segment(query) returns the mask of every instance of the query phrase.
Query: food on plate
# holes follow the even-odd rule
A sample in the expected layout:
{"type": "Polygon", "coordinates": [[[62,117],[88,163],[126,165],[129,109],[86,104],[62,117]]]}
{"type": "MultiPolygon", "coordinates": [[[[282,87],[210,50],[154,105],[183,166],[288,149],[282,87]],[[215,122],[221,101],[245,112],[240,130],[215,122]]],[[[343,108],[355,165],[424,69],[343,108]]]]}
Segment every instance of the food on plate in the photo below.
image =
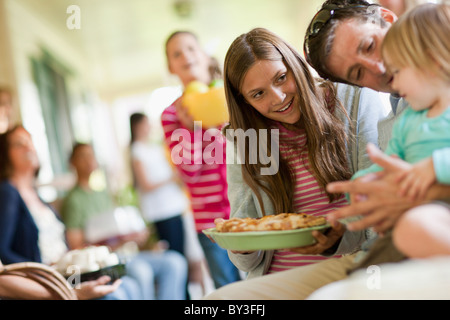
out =
{"type": "Polygon", "coordinates": [[[258,231],[270,231],[291,230],[295,229],[306,228],[323,225],[327,224],[326,218],[322,216],[316,216],[300,213],[283,213],[275,215],[269,215],[259,218],[232,218],[228,220],[223,220],[215,224],[217,232],[235,232],[258,231]]]}
{"type": "Polygon", "coordinates": [[[109,248],[105,246],[91,246],[81,249],[72,250],[68,252],[57,262],[56,267],[59,272],[65,276],[73,273],[75,268],[81,273],[93,272],[105,268],[116,265],[120,263],[119,259],[116,253],[110,252],[109,248]]]}

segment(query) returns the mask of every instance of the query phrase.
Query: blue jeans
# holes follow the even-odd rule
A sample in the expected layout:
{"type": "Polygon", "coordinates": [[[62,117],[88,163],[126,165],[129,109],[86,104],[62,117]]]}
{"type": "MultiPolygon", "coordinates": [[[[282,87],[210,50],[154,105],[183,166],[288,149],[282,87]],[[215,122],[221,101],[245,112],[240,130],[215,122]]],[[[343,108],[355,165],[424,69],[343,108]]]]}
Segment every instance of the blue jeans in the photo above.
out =
{"type": "Polygon", "coordinates": [[[141,290],[141,300],[182,300],[186,299],[186,286],[188,270],[187,261],[182,255],[175,251],[171,250],[162,252],[142,251],[127,264],[127,275],[137,281],[141,290]]]}
{"type": "Polygon", "coordinates": [[[129,261],[126,266],[127,275],[122,278],[122,283],[116,291],[102,298],[102,300],[186,300],[186,286],[188,269],[186,260],[180,253],[170,250],[161,252],[143,251],[129,261]]]}
{"type": "Polygon", "coordinates": [[[238,270],[230,260],[228,256],[227,250],[223,249],[215,243],[210,240],[206,235],[202,233],[198,233],[198,238],[201,245],[203,249],[205,255],[211,275],[213,281],[216,289],[227,284],[240,280],[241,278],[238,270]]]}
{"type": "Polygon", "coordinates": [[[121,278],[122,282],[118,288],[113,292],[105,296],[98,299],[99,300],[141,300],[142,296],[140,291],[140,287],[136,280],[126,275],[121,278]]]}
{"type": "Polygon", "coordinates": [[[159,221],[154,223],[156,229],[161,240],[166,240],[169,244],[169,248],[178,252],[184,255],[184,245],[185,247],[184,238],[184,229],[183,222],[181,214],[180,215],[164,220],[159,221]]]}

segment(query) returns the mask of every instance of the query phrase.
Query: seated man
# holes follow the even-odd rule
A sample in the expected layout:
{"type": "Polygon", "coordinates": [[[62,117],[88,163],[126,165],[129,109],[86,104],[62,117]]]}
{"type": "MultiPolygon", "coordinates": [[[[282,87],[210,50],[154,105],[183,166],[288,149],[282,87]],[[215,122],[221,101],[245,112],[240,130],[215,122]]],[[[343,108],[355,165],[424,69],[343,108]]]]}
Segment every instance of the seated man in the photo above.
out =
{"type": "MultiPolygon", "coordinates": [[[[66,227],[68,244],[71,249],[78,249],[90,244],[85,239],[84,229],[89,218],[113,208],[114,204],[108,192],[104,191],[94,191],[89,184],[89,179],[92,173],[98,166],[92,146],[88,144],[75,144],[69,161],[77,173],[77,183],[64,199],[61,211],[66,227]]],[[[134,278],[140,283],[140,289],[144,299],[181,300],[185,299],[185,290],[187,278],[187,264],[185,258],[179,253],[170,250],[162,252],[141,251],[127,262],[127,275],[134,278]],[[158,289],[155,294],[155,281],[158,281],[158,289]]],[[[138,244],[144,244],[148,236],[148,232],[138,233],[122,239],[124,241],[134,241],[138,244]]]]}

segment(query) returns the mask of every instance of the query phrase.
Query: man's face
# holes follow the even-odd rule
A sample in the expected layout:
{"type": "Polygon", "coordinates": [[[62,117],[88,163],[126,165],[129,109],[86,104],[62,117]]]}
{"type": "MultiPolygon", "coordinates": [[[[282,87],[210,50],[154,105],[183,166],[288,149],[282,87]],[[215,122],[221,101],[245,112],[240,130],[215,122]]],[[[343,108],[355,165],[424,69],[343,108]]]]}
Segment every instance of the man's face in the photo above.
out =
{"type": "Polygon", "coordinates": [[[335,36],[329,57],[327,63],[327,67],[332,74],[350,83],[363,87],[368,87],[377,91],[393,93],[394,91],[391,86],[392,79],[392,75],[388,73],[383,63],[381,52],[381,45],[385,35],[389,28],[390,24],[383,28],[379,24],[369,22],[363,23],[353,19],[343,21],[336,27],[335,36]]]}
{"type": "Polygon", "coordinates": [[[78,174],[84,177],[88,176],[98,168],[98,164],[95,156],[93,148],[89,145],[85,145],[78,148],[75,152],[71,160],[71,162],[78,174]]]}

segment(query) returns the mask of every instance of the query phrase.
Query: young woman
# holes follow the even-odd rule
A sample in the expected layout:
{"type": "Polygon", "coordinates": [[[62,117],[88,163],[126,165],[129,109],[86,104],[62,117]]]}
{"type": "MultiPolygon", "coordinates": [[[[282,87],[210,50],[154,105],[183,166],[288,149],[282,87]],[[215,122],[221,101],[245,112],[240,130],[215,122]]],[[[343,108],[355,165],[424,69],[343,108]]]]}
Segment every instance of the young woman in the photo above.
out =
{"type": "MultiPolygon", "coordinates": [[[[181,179],[189,192],[195,225],[199,240],[204,252],[215,287],[217,288],[240,279],[239,272],[229,259],[226,251],[210,241],[201,231],[215,226],[214,219],[219,218],[228,219],[230,207],[227,192],[225,153],[223,151],[223,160],[211,162],[202,155],[210,143],[220,143],[225,151],[225,140],[218,129],[211,142],[194,141],[194,123],[187,110],[183,107],[181,98],[163,111],[161,119],[167,145],[171,151],[180,144],[183,148],[183,155],[187,155],[191,161],[184,161],[177,165],[181,179]],[[181,143],[171,137],[177,129],[187,130],[190,134],[191,140],[181,143]],[[198,154],[202,158],[195,158],[198,154]]],[[[172,34],[166,42],[166,53],[169,71],[178,77],[184,88],[193,81],[199,81],[209,85],[220,74],[216,61],[205,53],[194,34],[184,31],[179,31],[172,34]]],[[[205,129],[201,130],[201,138],[205,133],[205,129]]]]}
{"type": "MultiPolygon", "coordinates": [[[[332,198],[324,190],[324,185],[333,180],[348,177],[354,172],[368,166],[364,147],[369,140],[377,144],[377,123],[382,116],[379,112],[382,105],[378,93],[370,89],[344,85],[336,85],[339,99],[345,107],[350,120],[335,98],[333,86],[315,81],[299,53],[276,35],[264,29],[255,29],[237,38],[228,50],[225,65],[225,84],[230,117],[230,128],[278,129],[280,134],[280,162],[278,172],[272,176],[258,176],[260,165],[247,163],[243,165],[229,164],[227,168],[232,216],[241,217],[249,216],[256,217],[291,210],[297,212],[301,210],[313,214],[325,214],[343,206],[346,202],[342,195],[332,198]],[[258,70],[263,72],[262,77],[254,77],[258,70]],[[297,159],[302,159],[296,166],[291,163],[297,159]],[[312,190],[306,190],[309,182],[312,190]]],[[[327,235],[316,234],[317,244],[310,247],[296,249],[292,256],[295,265],[304,265],[296,268],[285,264],[290,270],[263,275],[276,270],[277,265],[284,263],[271,250],[248,253],[229,252],[231,258],[238,267],[248,272],[248,280],[221,288],[209,295],[206,299],[304,299],[316,289],[328,283],[347,277],[347,271],[355,266],[355,255],[351,254],[333,259],[324,259],[325,255],[337,255],[358,251],[362,243],[373,236],[365,232],[347,232],[337,223],[327,235]],[[297,252],[310,256],[296,256],[297,252]]],[[[232,155],[233,150],[228,150],[227,155],[232,155]]]]}
{"type": "MultiPolygon", "coordinates": [[[[277,129],[279,133],[279,146],[268,145],[266,151],[279,148],[279,162],[278,171],[270,175],[260,175],[261,170],[265,166],[260,162],[250,164],[247,147],[244,165],[228,164],[229,193],[232,217],[259,217],[263,215],[291,212],[319,215],[325,215],[348,203],[344,195],[333,195],[326,192],[324,187],[330,182],[351,178],[351,166],[347,156],[347,144],[350,142],[345,124],[337,114],[345,112],[336,97],[334,87],[327,82],[319,83],[314,79],[300,55],[288,44],[270,31],[258,28],[237,38],[230,47],[225,59],[225,86],[230,118],[229,128],[247,130],[254,129],[258,133],[265,129],[277,129]]],[[[249,272],[249,277],[285,270],[314,263],[325,259],[326,250],[331,249],[344,234],[345,228],[339,222],[325,235],[317,232],[318,245],[296,249],[245,253],[235,252],[230,254],[231,259],[239,269],[249,272]]],[[[352,250],[356,247],[349,243],[347,250],[352,250]]]]}

